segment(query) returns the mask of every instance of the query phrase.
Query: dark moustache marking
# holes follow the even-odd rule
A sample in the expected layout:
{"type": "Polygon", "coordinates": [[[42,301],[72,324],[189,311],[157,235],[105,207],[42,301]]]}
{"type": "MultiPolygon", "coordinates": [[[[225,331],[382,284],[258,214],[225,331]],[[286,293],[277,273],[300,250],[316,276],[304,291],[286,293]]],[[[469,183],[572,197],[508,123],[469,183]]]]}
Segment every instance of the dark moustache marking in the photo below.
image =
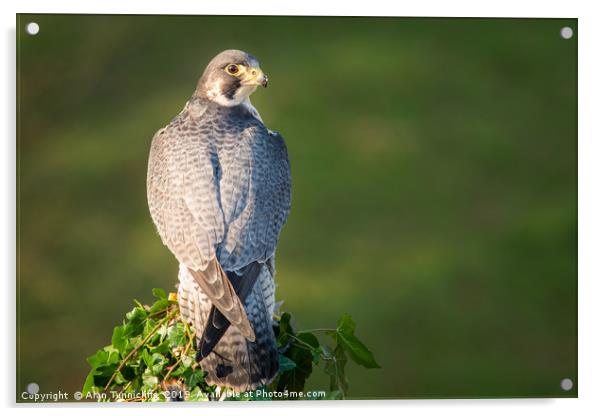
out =
{"type": "Polygon", "coordinates": [[[237,78],[231,77],[229,82],[225,83],[222,90],[222,94],[228,99],[231,100],[233,99],[236,92],[240,87],[241,83],[239,79],[237,78]]]}

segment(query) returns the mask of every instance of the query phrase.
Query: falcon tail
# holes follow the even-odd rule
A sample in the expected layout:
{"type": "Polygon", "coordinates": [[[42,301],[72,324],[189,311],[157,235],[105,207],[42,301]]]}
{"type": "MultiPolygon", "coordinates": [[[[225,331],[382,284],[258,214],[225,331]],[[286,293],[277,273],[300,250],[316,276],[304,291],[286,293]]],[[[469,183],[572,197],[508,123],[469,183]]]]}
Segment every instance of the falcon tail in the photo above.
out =
{"type": "Polygon", "coordinates": [[[197,358],[201,359],[201,367],[206,373],[206,381],[210,384],[228,387],[238,392],[251,390],[271,382],[278,371],[278,354],[272,324],[272,314],[273,303],[266,305],[265,286],[266,279],[271,279],[266,265],[258,265],[257,270],[246,268],[243,274],[251,273],[233,284],[239,291],[248,291],[243,302],[250,323],[255,333],[255,341],[248,341],[237,327],[233,326],[212,306],[211,302],[203,293],[194,279],[185,269],[180,269],[179,301],[182,317],[191,323],[197,335],[197,344],[199,351],[197,358]],[[245,277],[251,277],[247,282],[245,277]]]}
{"type": "MultiPolygon", "coordinates": [[[[212,305],[207,321],[199,339],[196,360],[200,361],[209,355],[226,332],[231,324],[221,311],[212,305]]],[[[254,262],[244,268],[240,273],[227,271],[226,273],[237,296],[243,303],[248,297],[256,282],[262,267],[258,262],[254,262]]]]}

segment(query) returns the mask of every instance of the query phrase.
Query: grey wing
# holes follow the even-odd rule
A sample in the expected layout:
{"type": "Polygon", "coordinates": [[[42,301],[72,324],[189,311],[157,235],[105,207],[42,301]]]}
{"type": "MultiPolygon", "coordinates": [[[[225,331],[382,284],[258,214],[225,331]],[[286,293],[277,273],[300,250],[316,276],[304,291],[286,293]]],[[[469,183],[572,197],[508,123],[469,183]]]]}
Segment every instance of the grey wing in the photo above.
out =
{"type": "Polygon", "coordinates": [[[274,255],[280,231],[290,212],[291,200],[291,182],[290,167],[285,142],[279,134],[272,133],[263,126],[257,126],[246,130],[233,157],[229,162],[229,167],[225,169],[221,182],[222,196],[222,204],[227,226],[223,244],[219,248],[219,259],[225,270],[237,270],[255,261],[264,263],[274,255]]]}
{"type": "Polygon", "coordinates": [[[213,177],[210,153],[200,145],[195,150],[191,149],[195,141],[193,135],[181,133],[177,127],[167,126],[156,134],[151,145],[147,181],[147,194],[150,212],[164,244],[168,246],[180,262],[193,269],[205,269],[210,261],[215,255],[215,248],[223,237],[224,229],[223,217],[217,201],[217,188],[213,177]]]}
{"type": "Polygon", "coordinates": [[[203,145],[200,132],[185,125],[187,120],[178,120],[158,132],[153,139],[149,160],[147,183],[147,196],[151,215],[163,242],[172,252],[180,263],[186,266],[199,285],[215,306],[250,340],[254,339],[254,335],[241,302],[222,268],[216,258],[216,248],[224,237],[224,217],[219,201],[219,187],[214,172],[214,158],[208,146],[203,145]]]}

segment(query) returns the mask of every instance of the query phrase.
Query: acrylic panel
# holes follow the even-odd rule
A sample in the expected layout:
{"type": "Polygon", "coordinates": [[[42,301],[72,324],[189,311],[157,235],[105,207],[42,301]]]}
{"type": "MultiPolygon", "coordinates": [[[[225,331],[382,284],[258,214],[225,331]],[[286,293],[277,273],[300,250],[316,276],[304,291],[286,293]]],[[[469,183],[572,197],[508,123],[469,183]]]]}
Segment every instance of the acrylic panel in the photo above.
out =
{"type": "Polygon", "coordinates": [[[17,64],[18,234],[16,398],[17,402],[98,400],[375,399],[577,397],[577,19],[71,15],[17,15],[17,64]],[[200,332],[217,337],[204,359],[197,363],[200,332]],[[210,61],[223,50],[244,50],[223,57],[200,78],[210,61]],[[203,289],[213,277],[224,286],[203,289]],[[244,337],[246,318],[255,337],[244,337]],[[148,155],[157,132],[155,157],[148,155]]]}

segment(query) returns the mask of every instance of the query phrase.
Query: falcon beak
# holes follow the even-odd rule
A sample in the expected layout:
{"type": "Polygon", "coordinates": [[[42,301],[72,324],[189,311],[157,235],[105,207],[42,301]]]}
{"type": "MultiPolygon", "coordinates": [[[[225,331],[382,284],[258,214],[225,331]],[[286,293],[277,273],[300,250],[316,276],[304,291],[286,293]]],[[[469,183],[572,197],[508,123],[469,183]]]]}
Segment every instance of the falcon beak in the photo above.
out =
{"type": "Polygon", "coordinates": [[[250,76],[247,81],[249,85],[262,86],[266,88],[268,84],[268,78],[266,74],[264,74],[262,70],[258,68],[253,68],[250,72],[250,76]]]}
{"type": "Polygon", "coordinates": [[[267,75],[262,73],[262,78],[261,76],[260,84],[265,88],[267,88],[268,84],[268,79],[267,75]]]}

